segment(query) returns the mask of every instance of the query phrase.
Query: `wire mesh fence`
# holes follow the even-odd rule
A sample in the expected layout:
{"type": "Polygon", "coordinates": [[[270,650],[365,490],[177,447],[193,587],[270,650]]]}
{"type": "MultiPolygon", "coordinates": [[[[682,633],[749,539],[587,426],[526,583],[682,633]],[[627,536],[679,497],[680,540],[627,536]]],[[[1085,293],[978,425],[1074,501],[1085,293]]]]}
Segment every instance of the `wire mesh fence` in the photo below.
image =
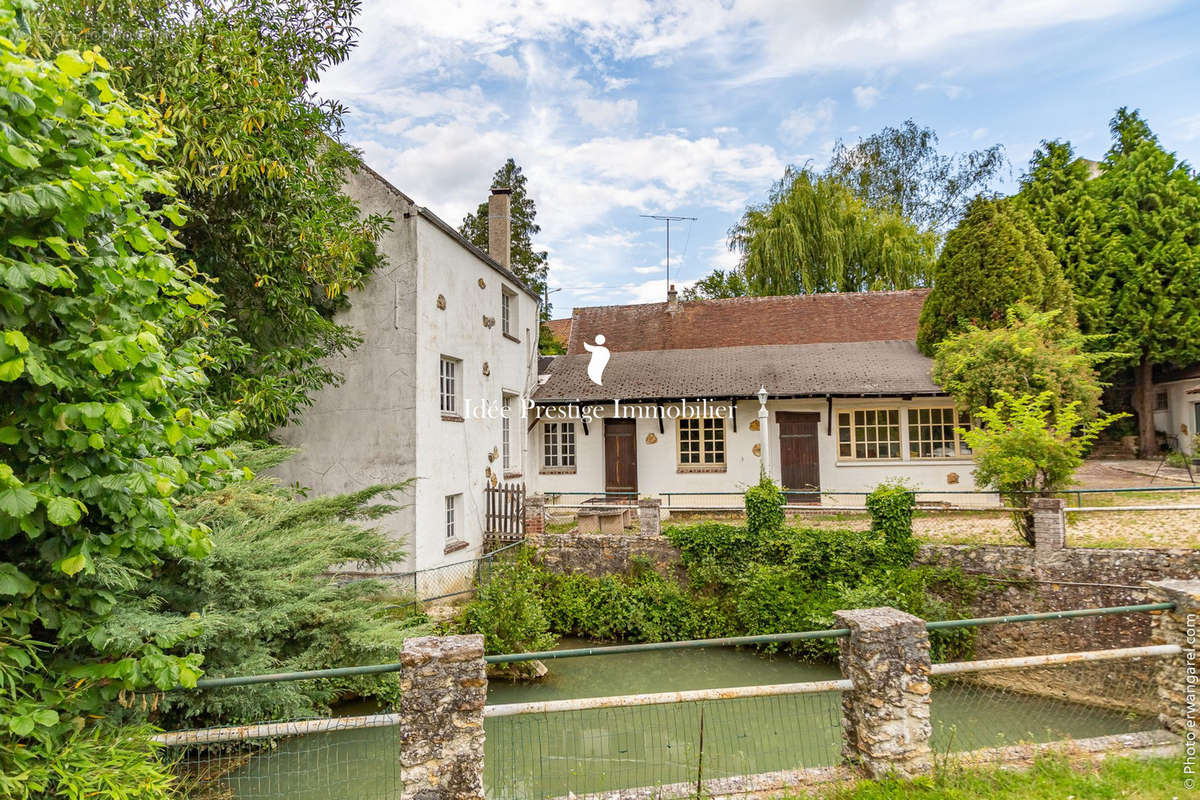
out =
{"type": "Polygon", "coordinates": [[[491,579],[497,564],[514,556],[523,543],[517,542],[497,549],[478,557],[427,569],[390,575],[386,578],[402,593],[411,595],[418,602],[429,602],[462,596],[470,593],[491,579]]]}
{"type": "Polygon", "coordinates": [[[399,761],[399,728],[394,722],[366,727],[347,727],[345,719],[328,718],[223,729],[238,737],[216,742],[168,745],[161,754],[172,763],[181,783],[182,795],[193,800],[328,800],[332,798],[358,798],[362,800],[399,800],[402,788],[399,761]]]}
{"type": "Polygon", "coordinates": [[[935,677],[931,696],[932,738],[931,745],[935,752],[958,752],[1013,745],[1073,740],[1159,729],[1154,682],[1150,677],[1158,662],[1157,656],[1090,663],[1083,662],[935,677]]]}
{"type": "Polygon", "coordinates": [[[632,789],[654,789],[653,797],[688,797],[705,795],[704,786],[715,779],[780,772],[838,763],[841,743],[841,691],[724,699],[628,707],[590,709],[487,718],[484,780],[487,797],[502,800],[580,796],[632,789]]]}

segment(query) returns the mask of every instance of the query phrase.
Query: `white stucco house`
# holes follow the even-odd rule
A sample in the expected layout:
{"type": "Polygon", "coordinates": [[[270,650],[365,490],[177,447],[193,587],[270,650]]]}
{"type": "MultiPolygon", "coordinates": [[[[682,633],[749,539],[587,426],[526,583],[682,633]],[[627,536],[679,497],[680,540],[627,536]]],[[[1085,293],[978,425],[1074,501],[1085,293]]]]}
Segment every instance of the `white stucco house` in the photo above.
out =
{"type": "Polygon", "coordinates": [[[284,482],[297,482],[319,496],[416,479],[410,490],[396,501],[406,506],[377,524],[407,543],[408,557],[395,571],[422,570],[467,560],[480,553],[484,520],[484,486],[505,480],[522,481],[527,455],[519,411],[536,385],[539,298],[509,270],[509,194],[497,189],[490,198],[490,256],[470,244],[454,228],[365,167],[349,178],[345,189],[365,213],[389,214],[395,222],[378,245],[388,261],[361,291],[355,292],[337,320],[356,329],[364,341],[356,350],[330,365],[345,377],[343,385],[324,387],[298,422],[276,434],[283,443],[299,448],[298,454],[275,471],[284,482]],[[507,419],[498,412],[506,406],[511,410],[507,419]]]}
{"type": "Polygon", "coordinates": [[[530,449],[538,463],[527,479],[542,493],[581,492],[603,496],[677,494],[671,505],[705,505],[702,493],[740,491],[758,480],[764,443],[769,474],[789,490],[789,501],[861,505],[862,499],[828,493],[862,493],[888,478],[900,478],[927,492],[972,490],[972,456],[955,429],[966,424],[945,392],[930,379],[932,361],[918,352],[915,342],[919,315],[928,290],[752,298],[679,302],[672,291],[664,303],[575,309],[569,326],[567,354],[544,360],[533,402],[530,449]],[[587,372],[593,356],[586,348],[600,341],[611,354],[599,386],[587,372]],[[763,388],[768,393],[765,437],[757,417],[763,388]]]}
{"type": "Polygon", "coordinates": [[[1196,455],[1195,438],[1200,431],[1200,363],[1187,368],[1177,369],[1165,369],[1155,374],[1155,402],[1154,421],[1156,430],[1166,435],[1169,449],[1177,449],[1189,454],[1196,455]]]}

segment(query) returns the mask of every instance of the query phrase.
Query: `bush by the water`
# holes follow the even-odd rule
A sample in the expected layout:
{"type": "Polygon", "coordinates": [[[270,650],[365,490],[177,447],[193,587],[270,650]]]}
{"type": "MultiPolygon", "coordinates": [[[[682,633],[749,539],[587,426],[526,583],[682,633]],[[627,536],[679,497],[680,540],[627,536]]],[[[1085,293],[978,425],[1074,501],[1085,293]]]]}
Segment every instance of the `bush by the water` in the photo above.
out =
{"type": "MultiPolygon", "coordinates": [[[[463,632],[479,633],[484,636],[485,653],[492,654],[541,651],[552,648],[557,642],[557,637],[552,632],[543,608],[537,571],[532,568],[529,553],[522,553],[515,560],[498,562],[494,567],[489,580],[480,587],[474,599],[464,610],[457,628],[463,632]]],[[[531,669],[527,661],[510,666],[507,670],[518,675],[526,673],[531,669]]]]}
{"type": "MultiPolygon", "coordinates": [[[[910,566],[916,546],[911,534],[912,494],[899,484],[880,486],[867,503],[876,516],[869,532],[764,525],[756,533],[743,526],[711,522],[665,528],[664,535],[681,550],[684,577],[660,575],[649,563],[635,560],[629,574],[598,576],[554,573],[529,562],[517,567],[529,576],[521,581],[537,581],[537,607],[554,633],[610,640],[663,641],[834,628],[834,610],[889,605],[931,620],[965,616],[975,583],[956,570],[910,566]]],[[[515,613],[501,591],[473,604],[471,629],[487,633],[500,617],[515,613]]],[[[935,659],[958,657],[970,652],[971,634],[967,630],[935,632],[932,637],[935,659]]],[[[810,657],[833,658],[836,654],[836,639],[789,643],[784,649],[810,657]]]]}
{"type": "MultiPolygon", "coordinates": [[[[140,601],[117,611],[105,634],[116,639],[166,631],[187,634],[169,653],[202,655],[206,678],[394,662],[405,638],[433,631],[408,598],[397,595],[381,580],[337,581],[330,574],[339,565],[354,564],[365,570],[402,559],[402,547],[369,524],[397,507],[381,500],[404,486],[378,486],[345,495],[306,500],[262,477],[193,498],[182,513],[189,522],[208,526],[214,546],[209,557],[169,559],[139,582],[135,592],[140,601]]],[[[148,718],[162,727],[184,727],[302,717],[322,712],[342,695],[371,696],[387,702],[399,696],[395,674],[330,680],[281,682],[241,688],[168,692],[157,699],[148,718]]],[[[245,455],[239,462],[265,470],[291,453],[275,448],[245,455]]],[[[143,714],[141,702],[131,712],[143,714]]]]}

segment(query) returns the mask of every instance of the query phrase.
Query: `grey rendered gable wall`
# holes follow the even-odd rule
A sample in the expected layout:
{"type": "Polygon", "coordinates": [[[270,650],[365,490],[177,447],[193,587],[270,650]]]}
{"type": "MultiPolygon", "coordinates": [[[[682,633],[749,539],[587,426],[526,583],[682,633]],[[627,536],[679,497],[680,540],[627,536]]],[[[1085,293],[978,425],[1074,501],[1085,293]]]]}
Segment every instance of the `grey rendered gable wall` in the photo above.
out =
{"type": "MultiPolygon", "coordinates": [[[[327,386],[315,395],[313,406],[304,413],[300,422],[278,432],[279,439],[301,451],[275,471],[282,482],[297,482],[317,496],[353,491],[378,483],[397,483],[413,477],[417,469],[415,432],[416,270],[417,250],[416,219],[411,201],[367,169],[348,177],[345,191],[358,202],[364,213],[387,213],[393,218],[392,229],[383,235],[379,246],[387,260],[363,289],[351,295],[349,308],[339,314],[338,321],[356,329],[363,340],[357,349],[329,364],[346,378],[342,386],[327,386]]],[[[408,506],[375,523],[395,538],[409,541],[415,526],[411,492],[396,498],[396,504],[408,506]]]]}

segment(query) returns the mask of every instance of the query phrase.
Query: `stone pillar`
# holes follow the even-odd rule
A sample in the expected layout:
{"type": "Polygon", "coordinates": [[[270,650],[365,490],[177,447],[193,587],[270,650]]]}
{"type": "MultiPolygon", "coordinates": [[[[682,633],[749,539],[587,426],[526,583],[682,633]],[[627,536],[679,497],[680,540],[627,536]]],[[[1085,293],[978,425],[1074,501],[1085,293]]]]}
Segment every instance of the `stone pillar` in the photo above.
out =
{"type": "Polygon", "coordinates": [[[1181,655],[1157,658],[1156,691],[1159,703],[1159,721],[1169,730],[1182,736],[1195,733],[1196,715],[1189,721],[1187,713],[1189,702],[1194,707],[1200,687],[1197,682],[1196,661],[1196,639],[1200,624],[1200,580],[1165,580],[1149,583],[1151,602],[1175,602],[1175,610],[1160,612],[1152,618],[1152,640],[1154,644],[1179,644],[1183,649],[1181,655]]]}
{"type": "Polygon", "coordinates": [[[533,494],[525,496],[523,509],[524,523],[524,530],[527,537],[532,534],[539,535],[545,532],[545,496],[541,494],[533,494]]]}
{"type": "Polygon", "coordinates": [[[483,779],[484,739],[483,716],[487,686],[482,635],[416,637],[404,641],[401,653],[400,753],[402,800],[484,800],[483,779]]]}
{"type": "Polygon", "coordinates": [[[640,535],[644,537],[659,537],[661,528],[661,498],[640,498],[638,504],[638,515],[640,535]]]}
{"type": "Polygon", "coordinates": [[[852,682],[854,689],[843,693],[843,757],[849,761],[858,764],[874,779],[890,774],[907,779],[931,771],[930,673],[931,665],[929,637],[923,620],[899,610],[884,607],[835,612],[836,626],[850,628],[850,636],[839,640],[841,673],[852,682]]]}
{"type": "Polygon", "coordinates": [[[1058,498],[1032,498],[1029,503],[1032,514],[1035,544],[1035,555],[1038,560],[1051,556],[1064,549],[1066,545],[1065,535],[1066,525],[1066,501],[1058,498]]]}

